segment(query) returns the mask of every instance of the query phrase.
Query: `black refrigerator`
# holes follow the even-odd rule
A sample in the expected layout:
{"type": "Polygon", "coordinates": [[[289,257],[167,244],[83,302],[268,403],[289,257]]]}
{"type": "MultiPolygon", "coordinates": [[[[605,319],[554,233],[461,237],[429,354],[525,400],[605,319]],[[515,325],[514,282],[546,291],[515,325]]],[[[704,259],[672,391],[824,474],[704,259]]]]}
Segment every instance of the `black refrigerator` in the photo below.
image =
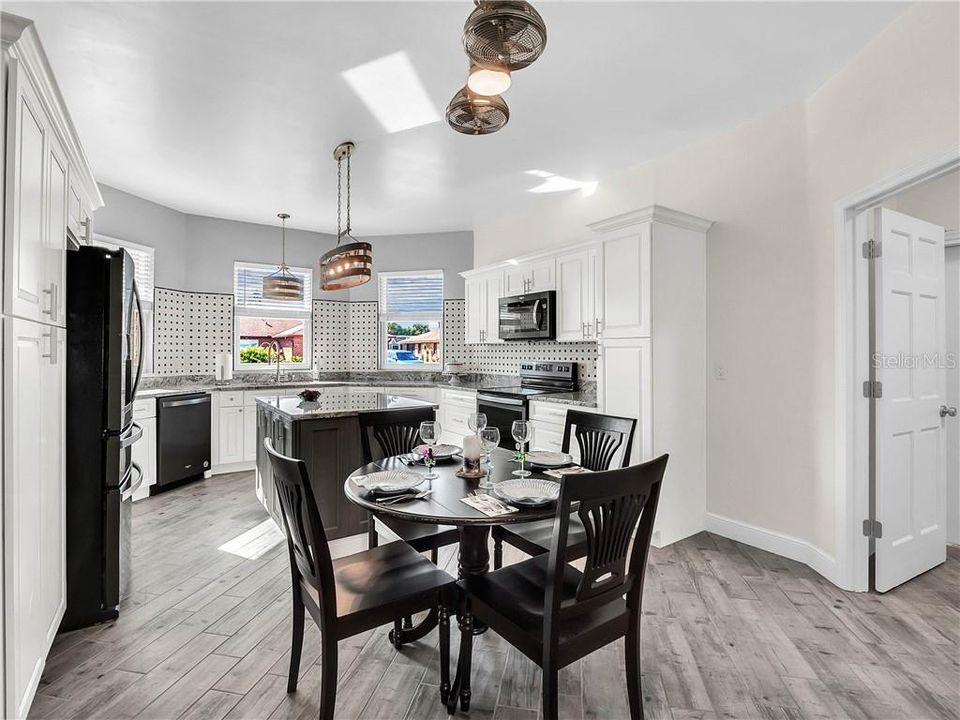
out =
{"type": "Polygon", "coordinates": [[[142,479],[142,472],[131,459],[131,446],[142,436],[142,430],[133,420],[133,402],[142,369],[143,330],[140,303],[134,278],[135,270],[131,256],[122,249],[115,250],[86,246],[68,253],[67,273],[66,500],[67,604],[60,631],[71,630],[116,618],[125,583],[129,580],[130,549],[129,516],[132,495],[142,479]]]}

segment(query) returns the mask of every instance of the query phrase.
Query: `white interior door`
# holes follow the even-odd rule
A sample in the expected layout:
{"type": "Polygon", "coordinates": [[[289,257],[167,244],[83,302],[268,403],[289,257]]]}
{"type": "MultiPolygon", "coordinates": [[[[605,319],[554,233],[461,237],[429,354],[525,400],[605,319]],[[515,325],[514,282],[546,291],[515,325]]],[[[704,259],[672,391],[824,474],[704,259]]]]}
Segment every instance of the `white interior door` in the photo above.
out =
{"type": "Polygon", "coordinates": [[[883,244],[875,266],[875,379],[881,383],[881,397],[875,400],[876,443],[875,484],[876,519],[882,524],[882,534],[875,542],[875,588],[882,593],[946,561],[945,465],[946,418],[941,417],[940,407],[946,403],[946,380],[944,228],[883,208],[874,209],[874,238],[883,244]]]}
{"type": "MultiPolygon", "coordinates": [[[[947,366],[947,406],[960,408],[960,243],[946,248],[946,334],[948,358],[952,359],[953,367],[947,366]]],[[[960,416],[947,421],[946,433],[947,471],[947,542],[960,545],[960,416]]]]}

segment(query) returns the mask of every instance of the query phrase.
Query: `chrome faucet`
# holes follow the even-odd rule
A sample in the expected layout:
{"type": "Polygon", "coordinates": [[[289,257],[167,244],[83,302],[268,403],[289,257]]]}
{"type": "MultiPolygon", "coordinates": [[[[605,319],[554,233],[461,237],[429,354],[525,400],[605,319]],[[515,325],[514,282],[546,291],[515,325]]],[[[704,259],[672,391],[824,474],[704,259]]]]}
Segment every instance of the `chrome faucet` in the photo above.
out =
{"type": "MultiPolygon", "coordinates": [[[[280,382],[280,374],[281,348],[279,342],[275,341],[265,341],[261,343],[261,347],[264,347],[275,352],[276,360],[276,368],[275,381],[278,385],[280,382]]],[[[269,358],[269,352],[268,354],[268,360],[269,358]]]]}

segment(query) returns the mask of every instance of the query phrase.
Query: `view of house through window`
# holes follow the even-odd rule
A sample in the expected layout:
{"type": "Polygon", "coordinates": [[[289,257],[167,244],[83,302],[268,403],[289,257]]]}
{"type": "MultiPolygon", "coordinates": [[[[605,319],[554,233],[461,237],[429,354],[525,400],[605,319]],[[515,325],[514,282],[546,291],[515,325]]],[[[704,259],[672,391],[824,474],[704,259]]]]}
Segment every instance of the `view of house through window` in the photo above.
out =
{"type": "Polygon", "coordinates": [[[304,363],[305,319],[290,318],[248,317],[240,316],[237,323],[240,364],[267,363],[276,362],[275,350],[279,347],[280,359],[281,364],[299,364],[304,363]]]}
{"type": "Polygon", "coordinates": [[[379,301],[381,328],[381,367],[388,369],[434,369],[442,363],[443,271],[417,271],[413,272],[379,272],[379,301]]]}
{"type": "Polygon", "coordinates": [[[237,261],[234,265],[235,333],[234,366],[246,370],[255,370],[259,364],[266,370],[269,364],[277,363],[277,350],[279,349],[280,364],[290,369],[310,368],[312,284],[312,271],[308,268],[289,268],[290,272],[300,278],[304,284],[304,297],[298,301],[281,301],[263,297],[263,279],[275,271],[277,266],[237,261]]]}

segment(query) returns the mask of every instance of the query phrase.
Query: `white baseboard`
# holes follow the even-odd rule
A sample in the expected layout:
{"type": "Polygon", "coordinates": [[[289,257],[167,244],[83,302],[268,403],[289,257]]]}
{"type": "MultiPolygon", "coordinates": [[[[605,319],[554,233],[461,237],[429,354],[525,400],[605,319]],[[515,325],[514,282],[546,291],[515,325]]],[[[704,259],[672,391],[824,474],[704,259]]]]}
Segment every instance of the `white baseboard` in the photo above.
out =
{"type": "Polygon", "coordinates": [[[255,461],[243,461],[243,462],[214,465],[209,472],[212,475],[216,475],[253,470],[257,469],[255,461]]]}
{"type": "Polygon", "coordinates": [[[836,559],[811,543],[788,535],[708,512],[706,516],[706,530],[721,536],[800,562],[808,566],[833,584],[838,584],[838,564],[836,559]]]}

